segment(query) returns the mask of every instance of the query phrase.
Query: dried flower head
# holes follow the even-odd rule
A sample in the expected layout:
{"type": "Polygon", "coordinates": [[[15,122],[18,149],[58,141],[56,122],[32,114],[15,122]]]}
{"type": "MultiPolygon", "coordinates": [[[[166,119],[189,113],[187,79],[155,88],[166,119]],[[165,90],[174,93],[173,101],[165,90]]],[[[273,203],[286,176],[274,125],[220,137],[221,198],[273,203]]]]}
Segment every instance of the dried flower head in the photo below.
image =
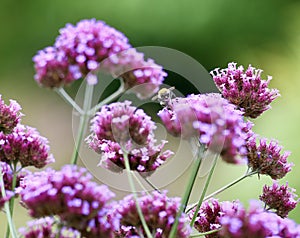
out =
{"type": "Polygon", "coordinates": [[[42,218],[35,220],[34,220],[27,222],[27,227],[23,227],[19,229],[19,231],[22,235],[22,237],[27,238],[57,238],[55,237],[64,238],[80,238],[81,236],[79,232],[71,228],[65,227],[63,227],[59,228],[57,222],[55,219],[48,217],[44,217],[46,218],[42,218]]]}
{"type": "Polygon", "coordinates": [[[7,134],[11,133],[20,121],[21,116],[24,115],[19,111],[21,110],[21,106],[15,101],[14,100],[10,100],[10,104],[8,105],[6,105],[2,99],[2,97],[0,94],[0,132],[7,134]]]}
{"type": "MultiPolygon", "coordinates": [[[[154,237],[161,238],[167,238],[170,232],[180,205],[180,200],[177,198],[168,198],[165,192],[161,193],[155,191],[151,193],[153,194],[144,195],[138,199],[139,204],[143,213],[145,220],[148,226],[151,233],[154,237]]],[[[120,217],[120,224],[119,228],[116,232],[115,237],[139,237],[145,234],[141,221],[138,214],[135,202],[133,195],[128,195],[116,205],[115,211],[112,214],[113,217],[120,217]]],[[[191,231],[190,227],[186,223],[186,219],[183,214],[179,219],[179,223],[176,237],[189,237],[191,231]]]]}
{"type": "Polygon", "coordinates": [[[216,153],[220,153],[222,157],[226,162],[233,163],[243,162],[243,160],[239,160],[240,157],[244,158],[246,154],[245,141],[249,136],[247,131],[251,131],[251,123],[245,123],[241,112],[235,109],[234,105],[229,103],[227,100],[222,98],[220,94],[210,93],[211,94],[194,95],[190,95],[186,98],[178,98],[172,99],[168,106],[161,110],[158,114],[169,132],[173,135],[177,136],[182,135],[182,137],[186,139],[197,136],[202,144],[206,145],[208,149],[216,153]]]}
{"type": "Polygon", "coordinates": [[[54,158],[49,152],[50,149],[48,144],[48,140],[40,135],[38,131],[34,128],[28,126],[24,126],[20,124],[15,127],[12,133],[6,135],[0,132],[0,160],[9,164],[17,164],[19,161],[22,167],[33,166],[37,168],[41,168],[50,163],[54,162],[54,158]]]}
{"type": "Polygon", "coordinates": [[[119,102],[104,106],[100,110],[92,121],[91,129],[92,133],[87,140],[89,146],[97,152],[102,154],[100,164],[109,169],[116,172],[120,172],[125,168],[124,157],[124,150],[128,155],[131,170],[142,171],[146,177],[157,168],[168,158],[172,155],[171,151],[161,152],[166,142],[164,141],[157,145],[154,136],[154,131],[156,127],[154,123],[148,115],[141,109],[131,106],[131,102],[126,101],[124,102],[119,102]]]}
{"type": "Polygon", "coordinates": [[[45,171],[35,173],[31,176],[27,176],[30,182],[21,193],[21,197],[22,201],[29,210],[30,215],[36,218],[47,216],[58,215],[62,221],[78,230],[81,230],[86,227],[88,221],[96,217],[98,213],[114,195],[105,185],[99,185],[91,181],[92,176],[83,168],[78,168],[77,166],[65,165],[60,171],[56,171],[49,169],[45,171]]]}
{"type": "Polygon", "coordinates": [[[259,174],[264,174],[268,175],[273,179],[279,179],[285,176],[290,171],[293,164],[287,162],[287,159],[291,152],[285,152],[281,154],[282,147],[278,145],[277,141],[272,140],[267,144],[267,139],[263,138],[260,139],[257,146],[257,141],[258,135],[254,135],[248,139],[247,143],[247,147],[248,153],[247,152],[248,162],[248,166],[254,171],[258,171],[259,174]]]}
{"type": "Polygon", "coordinates": [[[289,187],[288,188],[288,184],[280,186],[278,182],[279,181],[274,181],[272,186],[267,186],[266,184],[263,188],[263,194],[258,198],[263,202],[264,202],[268,210],[275,210],[276,214],[281,217],[283,218],[287,217],[289,212],[295,208],[298,202],[299,201],[294,199],[298,196],[294,193],[295,191],[296,190],[289,187]]]}
{"type": "Polygon", "coordinates": [[[227,68],[221,70],[218,68],[210,72],[216,85],[219,89],[223,96],[232,103],[236,105],[244,112],[244,116],[253,118],[257,117],[270,108],[270,103],[276,98],[280,95],[278,89],[269,89],[268,86],[272,78],[270,75],[267,80],[262,80],[261,77],[262,70],[256,69],[250,65],[245,72],[243,66],[237,67],[237,63],[229,63],[227,68]]]}

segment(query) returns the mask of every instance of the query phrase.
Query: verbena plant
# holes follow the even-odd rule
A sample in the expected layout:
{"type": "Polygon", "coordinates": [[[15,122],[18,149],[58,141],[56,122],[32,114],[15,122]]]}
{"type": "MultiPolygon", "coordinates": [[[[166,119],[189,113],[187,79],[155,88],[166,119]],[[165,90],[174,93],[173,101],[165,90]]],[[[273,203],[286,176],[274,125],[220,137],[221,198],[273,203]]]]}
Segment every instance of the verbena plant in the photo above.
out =
{"type": "Polygon", "coordinates": [[[8,223],[6,236],[32,238],[53,237],[164,237],[300,237],[300,226],[288,218],[288,213],[296,207],[298,200],[293,189],[286,185],[280,185],[278,181],[291,171],[292,164],[287,161],[290,152],[282,152],[282,147],[275,141],[260,137],[252,131],[253,124],[248,118],[254,119],[270,108],[271,102],[279,96],[278,90],[269,88],[270,76],[264,81],[261,76],[262,70],[250,66],[246,68],[230,62],[227,68],[211,70],[211,78],[221,93],[194,94],[177,97],[174,87],[160,89],[167,74],[163,68],[131,46],[126,38],[122,33],[100,21],[92,20],[81,20],[76,26],[69,24],[62,29],[53,46],[40,50],[33,59],[36,72],[34,78],[40,86],[54,90],[68,102],[80,118],[72,157],[69,164],[64,166],[58,171],[48,168],[39,172],[29,172],[26,167],[31,166],[40,169],[54,162],[47,140],[34,128],[21,124],[21,106],[11,99],[9,106],[0,98],[0,138],[1,184],[0,206],[6,214],[8,223]],[[166,190],[162,191],[148,180],[166,161],[172,160],[174,152],[164,149],[166,141],[159,141],[155,135],[156,125],[151,116],[128,100],[122,100],[121,95],[129,92],[135,94],[140,100],[151,99],[161,104],[161,110],[157,113],[169,134],[192,143],[194,149],[190,177],[181,198],[168,197],[166,190]],[[88,169],[76,166],[83,143],[99,154],[99,166],[116,173],[126,170],[131,193],[119,201],[114,198],[115,194],[107,186],[96,183],[88,169]],[[251,203],[247,210],[238,200],[230,201],[219,201],[216,196],[246,178],[255,175],[272,177],[273,186],[264,186],[258,201],[251,203]],[[210,194],[206,193],[216,165],[219,159],[232,164],[243,164],[248,166],[247,172],[241,177],[210,194]],[[100,73],[112,76],[120,81],[120,89],[93,105],[94,88],[103,80],[98,77],[100,73]],[[189,200],[200,168],[204,160],[211,160],[209,171],[197,203],[191,204],[189,200]],[[20,196],[20,203],[33,219],[27,226],[16,230],[13,220],[14,200],[20,196]],[[82,80],[85,88],[82,106],[63,89],[77,80],[82,80]],[[145,181],[151,186],[151,190],[144,188],[145,181]],[[137,188],[137,184],[142,188],[142,192],[137,188]],[[90,133],[86,136],[90,124],[90,133]]]}

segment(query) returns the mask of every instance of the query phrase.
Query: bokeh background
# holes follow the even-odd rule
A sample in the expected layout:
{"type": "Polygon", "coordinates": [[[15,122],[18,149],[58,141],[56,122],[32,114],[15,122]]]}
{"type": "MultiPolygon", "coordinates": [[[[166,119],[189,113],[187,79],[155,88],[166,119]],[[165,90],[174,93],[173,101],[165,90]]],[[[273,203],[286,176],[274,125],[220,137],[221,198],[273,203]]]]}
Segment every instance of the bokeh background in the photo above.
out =
{"type": "MultiPolygon", "coordinates": [[[[86,18],[97,18],[125,33],[133,46],[164,46],[184,52],[197,60],[209,71],[217,67],[226,67],[227,63],[234,61],[246,66],[250,64],[264,70],[264,76],[273,75],[271,86],[279,89],[282,96],[272,104],[273,108],[254,121],[256,132],[268,138],[276,138],[285,149],[292,152],[290,159],[295,165],[291,173],[280,182],[288,184],[300,191],[300,164],[299,127],[300,113],[299,107],[300,65],[300,2],[289,0],[242,1],[232,0],[213,0],[209,1],[189,0],[185,1],[163,0],[142,1],[138,0],[114,1],[106,0],[74,1],[0,0],[0,93],[6,101],[11,98],[18,101],[22,106],[24,115],[23,123],[36,127],[50,142],[52,150],[57,162],[53,165],[56,169],[68,162],[71,155],[74,142],[72,134],[72,110],[60,97],[50,90],[40,88],[33,79],[34,72],[32,58],[38,50],[53,44],[59,29],[67,23],[73,23],[86,18]]],[[[271,184],[271,180],[262,176],[247,179],[218,197],[222,200],[239,199],[246,204],[251,199],[256,199],[261,192],[264,183],[271,184]]],[[[245,173],[246,167],[231,166],[219,163],[209,190],[211,192],[245,173]]],[[[183,175],[167,186],[170,196],[180,196],[184,188],[189,169],[183,175]]],[[[17,227],[24,226],[28,217],[24,208],[17,208],[15,215],[17,227]]],[[[167,80],[168,84],[183,88],[183,94],[189,93],[183,81],[177,81],[176,75],[171,74],[167,80]]],[[[196,201],[204,179],[199,178],[191,200],[196,201]]],[[[300,206],[291,213],[290,217],[300,223],[300,206]]],[[[0,232],[3,233],[6,227],[5,216],[1,212],[0,219],[0,232]]],[[[67,90],[74,96],[77,89],[75,85],[67,90]]],[[[114,190],[120,198],[125,192],[114,190]]]]}

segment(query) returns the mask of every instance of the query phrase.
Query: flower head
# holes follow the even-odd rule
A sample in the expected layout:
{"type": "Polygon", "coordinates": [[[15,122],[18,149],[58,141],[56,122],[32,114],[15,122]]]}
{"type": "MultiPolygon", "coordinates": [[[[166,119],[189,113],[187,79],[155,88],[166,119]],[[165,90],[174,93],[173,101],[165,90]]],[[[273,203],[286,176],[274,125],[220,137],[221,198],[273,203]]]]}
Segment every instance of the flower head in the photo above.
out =
{"type": "Polygon", "coordinates": [[[273,179],[279,179],[285,176],[290,171],[293,164],[287,162],[287,159],[291,152],[285,152],[281,154],[282,147],[278,145],[277,141],[270,141],[270,143],[267,143],[267,139],[263,138],[259,140],[259,144],[257,146],[257,135],[253,135],[252,137],[248,139],[247,143],[247,147],[248,153],[247,152],[248,161],[248,165],[253,171],[257,170],[259,174],[264,174],[268,175],[273,179]]]}
{"type": "MultiPolygon", "coordinates": [[[[168,198],[165,192],[161,193],[155,191],[151,193],[153,194],[144,195],[138,199],[139,204],[143,213],[145,220],[150,230],[151,234],[158,238],[166,238],[168,237],[176,217],[176,215],[180,205],[180,200],[177,198],[168,198]]],[[[139,234],[141,233],[145,234],[143,228],[141,221],[138,214],[135,202],[133,195],[128,195],[121,201],[117,205],[114,212],[113,211],[112,216],[120,218],[120,225],[118,230],[116,230],[116,237],[140,237],[139,234]]],[[[185,218],[183,214],[179,219],[179,223],[177,231],[177,237],[188,237],[191,231],[189,227],[185,222],[185,218]]]]}
{"type": "Polygon", "coordinates": [[[27,222],[27,227],[23,227],[19,229],[19,231],[22,235],[22,237],[27,238],[36,238],[40,237],[47,238],[57,238],[55,237],[64,238],[80,238],[81,236],[79,232],[71,228],[66,227],[62,227],[62,228],[57,227],[56,221],[53,218],[47,217],[43,218],[42,218],[35,220],[34,220],[27,222]],[[59,236],[58,234],[59,231],[59,236]]]}
{"type": "Polygon", "coordinates": [[[96,217],[98,213],[114,195],[105,185],[98,185],[94,182],[91,181],[92,176],[83,168],[78,168],[77,166],[65,165],[60,171],[56,171],[49,169],[46,171],[35,173],[27,179],[31,181],[21,193],[21,197],[22,201],[29,210],[30,215],[36,218],[38,218],[46,216],[57,215],[68,225],[80,230],[87,226],[88,221],[96,217]]]}
{"type": "Polygon", "coordinates": [[[199,142],[207,146],[212,151],[216,153],[220,153],[222,157],[226,162],[233,163],[243,162],[238,160],[238,156],[245,157],[246,154],[245,141],[251,128],[251,124],[245,123],[240,111],[236,110],[234,106],[224,99],[218,94],[210,93],[212,94],[194,95],[190,95],[186,98],[176,98],[171,101],[168,106],[161,110],[158,114],[166,126],[167,130],[172,134],[176,136],[182,135],[183,138],[189,138],[193,136],[199,137],[199,142]]]}
{"type": "Polygon", "coordinates": [[[9,164],[20,162],[22,167],[33,166],[37,168],[41,168],[50,163],[55,161],[54,160],[53,156],[48,153],[50,149],[48,145],[48,140],[40,135],[38,131],[34,128],[27,126],[20,125],[16,126],[12,133],[6,135],[0,132],[0,160],[9,164]]]}
{"type": "Polygon", "coordinates": [[[261,201],[265,203],[265,204],[269,211],[270,209],[275,210],[276,214],[283,218],[287,217],[288,213],[295,208],[298,202],[299,201],[294,199],[298,196],[294,193],[295,191],[296,190],[289,187],[288,188],[288,184],[280,186],[278,182],[274,181],[272,186],[267,186],[266,184],[263,188],[263,194],[259,197],[261,201]]]}
{"type": "Polygon", "coordinates": [[[0,94],[0,132],[7,134],[11,133],[20,121],[20,119],[22,115],[22,113],[20,113],[21,107],[16,101],[12,100],[10,100],[10,104],[8,105],[6,105],[2,99],[2,97],[0,94]]]}
{"type": "Polygon", "coordinates": [[[262,80],[261,77],[262,70],[256,69],[250,65],[245,72],[243,66],[237,67],[237,63],[229,63],[227,68],[221,70],[218,68],[210,72],[215,83],[224,97],[232,103],[236,105],[244,112],[244,116],[248,116],[252,118],[256,118],[257,117],[270,108],[270,103],[276,98],[280,95],[277,89],[269,89],[268,85],[272,77],[269,75],[267,80],[262,80]]]}
{"type": "Polygon", "coordinates": [[[131,106],[131,102],[126,101],[124,102],[119,102],[104,106],[100,110],[92,121],[91,129],[92,133],[87,140],[89,146],[97,152],[102,154],[100,164],[109,169],[116,172],[121,171],[125,168],[124,157],[124,151],[128,154],[130,169],[145,173],[144,175],[147,176],[157,168],[168,158],[172,155],[171,151],[166,151],[162,153],[165,141],[157,145],[154,136],[154,131],[156,127],[154,123],[148,115],[141,109],[131,106]]]}
{"type": "Polygon", "coordinates": [[[256,202],[252,202],[248,211],[241,207],[238,211],[226,212],[220,219],[220,224],[223,226],[219,233],[221,237],[254,237],[258,238],[273,237],[289,237],[294,238],[299,237],[300,233],[300,226],[296,224],[291,220],[287,219],[283,219],[274,213],[264,211],[261,207],[261,205],[256,202]]]}

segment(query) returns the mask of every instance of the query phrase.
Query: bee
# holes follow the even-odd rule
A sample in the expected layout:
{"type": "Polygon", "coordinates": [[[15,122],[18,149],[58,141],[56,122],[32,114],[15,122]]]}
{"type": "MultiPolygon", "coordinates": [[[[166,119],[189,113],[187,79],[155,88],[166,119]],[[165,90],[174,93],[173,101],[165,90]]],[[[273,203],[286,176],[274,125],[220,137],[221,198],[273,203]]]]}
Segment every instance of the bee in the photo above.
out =
{"type": "Polygon", "coordinates": [[[160,104],[162,106],[167,106],[171,104],[171,99],[175,97],[175,95],[172,91],[176,88],[174,87],[170,87],[172,88],[163,88],[158,91],[157,95],[152,98],[152,100],[157,100],[160,104]]]}

